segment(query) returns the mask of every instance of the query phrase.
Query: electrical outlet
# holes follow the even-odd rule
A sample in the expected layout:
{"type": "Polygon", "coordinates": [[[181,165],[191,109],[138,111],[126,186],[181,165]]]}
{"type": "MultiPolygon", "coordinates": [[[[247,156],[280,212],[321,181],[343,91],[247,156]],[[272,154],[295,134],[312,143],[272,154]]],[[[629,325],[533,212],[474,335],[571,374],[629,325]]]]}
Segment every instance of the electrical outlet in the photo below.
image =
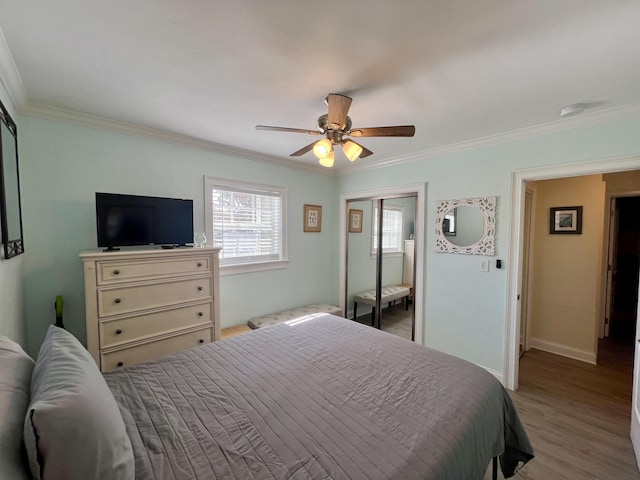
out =
{"type": "Polygon", "coordinates": [[[484,272],[488,272],[489,270],[489,260],[483,260],[481,261],[480,270],[484,272]]]}

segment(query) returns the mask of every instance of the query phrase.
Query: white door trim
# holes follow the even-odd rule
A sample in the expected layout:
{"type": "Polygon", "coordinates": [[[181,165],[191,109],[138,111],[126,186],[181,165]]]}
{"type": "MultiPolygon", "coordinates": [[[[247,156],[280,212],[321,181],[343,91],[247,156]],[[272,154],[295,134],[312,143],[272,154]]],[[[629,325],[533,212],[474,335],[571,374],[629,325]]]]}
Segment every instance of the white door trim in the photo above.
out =
{"type": "Polygon", "coordinates": [[[520,170],[511,173],[511,202],[509,244],[509,261],[507,265],[507,303],[506,307],[504,363],[503,376],[505,387],[512,390],[516,390],[518,385],[519,353],[519,327],[520,317],[519,294],[521,289],[524,207],[525,182],[584,175],[600,174],[640,169],[640,155],[630,155],[585,162],[520,170]]]}
{"type": "Polygon", "coordinates": [[[613,295],[612,289],[613,285],[613,267],[617,240],[616,197],[606,192],[605,197],[604,223],[602,257],[602,263],[601,268],[604,276],[602,285],[603,289],[601,293],[603,298],[599,315],[599,330],[598,334],[599,338],[609,337],[611,313],[611,302],[613,295]]]}
{"type": "MultiPolygon", "coordinates": [[[[530,323],[531,301],[532,290],[531,286],[532,282],[531,267],[533,263],[533,253],[532,248],[535,231],[533,220],[533,213],[535,210],[536,195],[534,190],[527,188],[525,190],[525,205],[527,195],[530,199],[529,212],[528,218],[523,218],[523,222],[528,222],[528,252],[523,251],[523,261],[526,262],[527,272],[523,279],[526,283],[526,291],[524,295],[521,294],[521,302],[524,298],[524,303],[521,307],[521,315],[525,315],[524,321],[525,331],[523,336],[521,331],[519,337],[523,342],[523,349],[525,352],[530,349],[530,333],[531,327],[530,323]],[[528,258],[524,258],[525,253],[528,258]]],[[[523,242],[526,240],[523,237],[523,242]]],[[[526,265],[523,263],[523,268],[526,265]]],[[[521,318],[521,325],[523,319],[521,318]]]]}
{"type": "Polygon", "coordinates": [[[601,306],[599,313],[599,339],[609,335],[609,331],[610,323],[605,326],[605,318],[611,318],[611,290],[612,276],[613,272],[609,272],[608,266],[612,257],[615,253],[615,248],[614,243],[617,243],[617,221],[615,214],[617,199],[625,197],[636,197],[640,196],[640,190],[606,191],[605,200],[602,259],[602,273],[603,271],[601,294],[602,299],[601,306]]]}
{"type": "Polygon", "coordinates": [[[423,272],[424,268],[425,222],[425,205],[426,183],[419,183],[406,185],[382,188],[363,191],[341,193],[340,198],[340,253],[339,272],[340,306],[344,312],[347,304],[345,296],[346,251],[347,223],[347,202],[358,199],[375,197],[382,198],[389,196],[393,197],[417,195],[417,201],[414,224],[415,240],[415,262],[416,268],[414,274],[415,331],[415,342],[424,345],[423,331],[424,319],[423,320],[424,278],[423,272]]]}
{"type": "MultiPolygon", "coordinates": [[[[636,331],[634,359],[633,385],[632,396],[632,407],[630,433],[632,444],[636,458],[636,461],[640,469],[640,350],[638,346],[640,342],[640,302],[639,300],[637,310],[636,331]]],[[[640,297],[640,284],[638,290],[639,299],[640,297]]]]}

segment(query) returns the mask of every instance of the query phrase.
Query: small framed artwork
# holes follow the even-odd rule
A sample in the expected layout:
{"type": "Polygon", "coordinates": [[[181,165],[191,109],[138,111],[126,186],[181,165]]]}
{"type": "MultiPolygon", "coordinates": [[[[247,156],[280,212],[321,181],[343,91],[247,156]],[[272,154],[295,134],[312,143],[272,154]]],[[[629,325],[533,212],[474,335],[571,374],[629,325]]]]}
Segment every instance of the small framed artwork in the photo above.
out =
{"type": "Polygon", "coordinates": [[[361,233],[363,224],[363,210],[349,209],[349,233],[361,233]]]}
{"type": "Polygon", "coordinates": [[[572,206],[570,207],[560,207],[550,208],[550,234],[582,234],[582,206],[572,206]]]}
{"type": "Polygon", "coordinates": [[[303,232],[321,232],[322,212],[322,206],[304,204],[304,219],[303,232]]]}

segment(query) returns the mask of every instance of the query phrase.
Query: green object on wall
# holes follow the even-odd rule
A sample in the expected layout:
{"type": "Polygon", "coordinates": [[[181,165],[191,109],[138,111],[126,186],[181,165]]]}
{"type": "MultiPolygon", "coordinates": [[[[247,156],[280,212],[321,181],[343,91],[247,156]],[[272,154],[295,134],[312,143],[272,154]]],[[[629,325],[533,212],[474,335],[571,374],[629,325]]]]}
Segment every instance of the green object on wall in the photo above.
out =
{"type": "Polygon", "coordinates": [[[54,306],[55,306],[56,318],[55,326],[62,328],[64,328],[63,319],[63,300],[61,295],[57,295],[56,298],[54,306]]]}

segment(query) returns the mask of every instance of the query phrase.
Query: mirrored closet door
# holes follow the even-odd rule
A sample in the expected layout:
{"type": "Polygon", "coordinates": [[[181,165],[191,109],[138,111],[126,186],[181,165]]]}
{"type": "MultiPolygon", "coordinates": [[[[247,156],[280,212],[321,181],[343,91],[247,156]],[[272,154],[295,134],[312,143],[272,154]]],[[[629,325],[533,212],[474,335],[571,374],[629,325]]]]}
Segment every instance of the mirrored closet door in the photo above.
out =
{"type": "Polygon", "coordinates": [[[415,260],[414,251],[414,233],[416,205],[416,196],[388,198],[373,198],[352,200],[347,203],[347,220],[346,293],[346,310],[348,318],[411,340],[415,338],[415,306],[413,301],[415,260]]]}

